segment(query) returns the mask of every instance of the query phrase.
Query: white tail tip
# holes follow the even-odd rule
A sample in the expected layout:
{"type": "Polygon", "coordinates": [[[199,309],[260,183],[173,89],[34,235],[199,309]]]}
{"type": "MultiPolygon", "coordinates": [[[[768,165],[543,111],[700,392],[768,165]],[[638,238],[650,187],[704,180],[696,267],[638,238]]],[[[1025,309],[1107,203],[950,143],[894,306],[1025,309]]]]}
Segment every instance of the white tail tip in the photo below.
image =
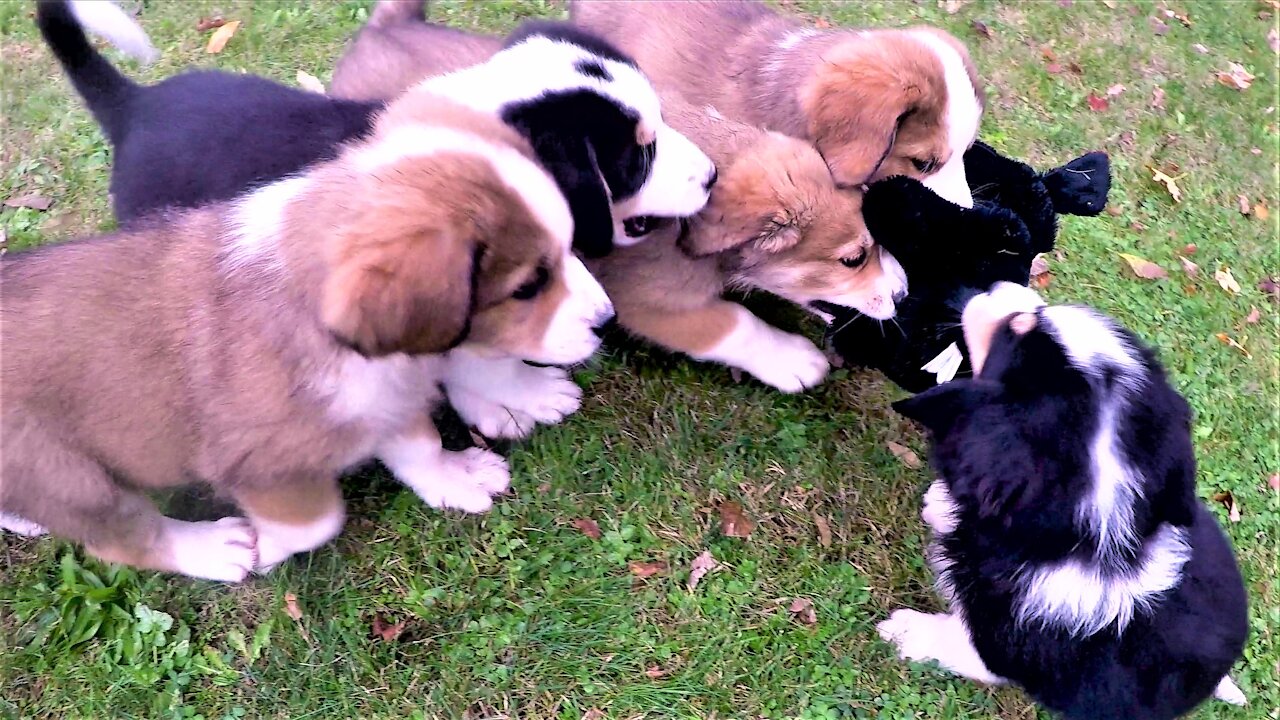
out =
{"type": "Polygon", "coordinates": [[[1217,686],[1214,693],[1214,697],[1225,702],[1238,706],[1243,706],[1247,705],[1247,700],[1244,694],[1229,676],[1224,676],[1220,681],[1217,686]]]}
{"type": "Polygon", "coordinates": [[[121,8],[114,3],[103,0],[72,0],[69,4],[72,12],[81,25],[87,30],[104,37],[123,52],[146,64],[158,59],[159,54],[142,28],[121,8]]]}

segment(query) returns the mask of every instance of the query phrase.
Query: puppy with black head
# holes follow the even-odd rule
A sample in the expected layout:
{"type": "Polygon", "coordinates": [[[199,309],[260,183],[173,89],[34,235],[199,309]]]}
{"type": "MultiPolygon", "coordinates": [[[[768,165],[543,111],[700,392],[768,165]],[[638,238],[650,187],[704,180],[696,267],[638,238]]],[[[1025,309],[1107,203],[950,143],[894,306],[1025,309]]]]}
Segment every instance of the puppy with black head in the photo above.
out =
{"type": "Polygon", "coordinates": [[[1247,634],[1246,592],[1228,540],[1196,495],[1190,407],[1170,384],[1154,353],[1109,319],[1081,306],[1048,306],[1027,287],[1002,282],[965,304],[962,322],[975,377],[951,382],[895,404],[895,409],[929,428],[938,478],[926,493],[923,518],[935,533],[927,557],[949,612],[933,615],[900,609],[879,625],[879,632],[908,660],[934,660],[954,672],[985,683],[1015,682],[1044,706],[1071,720],[1166,720],[1187,713],[1212,694],[1243,705],[1243,695],[1225,674],[1240,656],[1247,634]]]}

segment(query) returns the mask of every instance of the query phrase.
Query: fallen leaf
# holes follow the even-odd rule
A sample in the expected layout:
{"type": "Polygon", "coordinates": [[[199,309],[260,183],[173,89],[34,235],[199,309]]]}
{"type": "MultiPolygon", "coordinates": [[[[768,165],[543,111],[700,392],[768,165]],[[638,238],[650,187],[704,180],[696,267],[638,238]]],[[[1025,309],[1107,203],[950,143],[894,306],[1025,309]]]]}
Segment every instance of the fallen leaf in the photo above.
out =
{"type": "Polygon", "coordinates": [[[1061,73],[1063,69],[1061,65],[1057,63],[1051,63],[1046,66],[1046,71],[1050,74],[1056,75],[1061,73]]]}
{"type": "Polygon", "coordinates": [[[1250,87],[1255,76],[1247,71],[1240,63],[1231,62],[1226,71],[1219,71],[1216,75],[1219,83],[1237,90],[1245,90],[1250,87]]]}
{"type": "Polygon", "coordinates": [[[581,720],[602,720],[606,717],[604,712],[596,708],[591,708],[582,715],[581,720]]]}
{"type": "Polygon", "coordinates": [[[669,672],[656,665],[650,667],[644,671],[645,676],[651,679],[659,679],[669,674],[669,672]]]}
{"type": "Polygon", "coordinates": [[[709,551],[704,550],[692,563],[690,574],[687,584],[687,589],[692,591],[704,576],[718,565],[717,562],[709,551]]]}
{"type": "Polygon", "coordinates": [[[1251,208],[1249,200],[1246,195],[1240,194],[1242,195],[1238,195],[1238,207],[1241,214],[1247,216],[1251,214],[1251,208]]]}
{"type": "Polygon", "coordinates": [[[1251,306],[1251,309],[1245,320],[1245,324],[1257,324],[1260,320],[1261,314],[1259,310],[1256,306],[1251,306]]]}
{"type": "Polygon", "coordinates": [[[1225,333],[1217,333],[1215,337],[1224,344],[1225,344],[1241,352],[1246,358],[1251,359],[1251,354],[1247,349],[1242,342],[1236,340],[1225,333]]]}
{"type": "Polygon", "coordinates": [[[1126,150],[1132,149],[1134,147],[1136,134],[1131,130],[1125,130],[1119,136],[1119,141],[1122,147],[1126,150]]]}
{"type": "Polygon", "coordinates": [[[832,542],[832,535],[829,523],[826,517],[815,512],[813,517],[818,536],[820,546],[826,548],[831,546],[832,542]]]}
{"type": "Polygon", "coordinates": [[[1114,217],[1118,217],[1123,214],[1123,210],[1119,207],[1114,205],[1107,205],[1106,210],[1107,214],[1114,217]]]}
{"type": "Polygon", "coordinates": [[[375,614],[372,625],[372,632],[375,637],[385,642],[393,642],[399,638],[403,631],[405,626],[405,621],[393,623],[389,623],[384,620],[381,614],[375,614]]]}
{"type": "Polygon", "coordinates": [[[812,600],[805,598],[795,598],[788,608],[789,612],[796,616],[796,618],[806,625],[815,625],[817,620],[816,613],[812,600]]]}
{"type": "Polygon", "coordinates": [[[52,205],[52,199],[47,196],[36,194],[28,194],[9,198],[5,201],[4,206],[12,208],[26,208],[41,211],[47,210],[52,205]]]}
{"type": "Polygon", "coordinates": [[[1260,220],[1265,221],[1269,219],[1269,210],[1265,202],[1259,200],[1254,207],[1254,215],[1260,220]]]}
{"type": "Polygon", "coordinates": [[[196,28],[198,32],[206,32],[210,30],[218,28],[226,24],[227,21],[221,16],[215,16],[211,17],[203,17],[198,20],[196,24],[196,28]]]}
{"type": "Polygon", "coordinates": [[[1164,10],[1166,17],[1175,19],[1188,28],[1192,27],[1192,23],[1187,13],[1180,13],[1170,9],[1164,10]]]}
{"type": "Polygon", "coordinates": [[[1158,36],[1163,36],[1167,34],[1169,30],[1169,26],[1165,23],[1157,19],[1153,19],[1152,26],[1154,34],[1158,36]]]}
{"type": "Polygon", "coordinates": [[[323,83],[316,77],[302,70],[298,70],[296,74],[296,80],[298,84],[302,89],[319,94],[325,94],[325,89],[323,83]]]}
{"type": "Polygon", "coordinates": [[[1113,0],[1102,0],[1102,4],[1108,8],[1113,10],[1117,8],[1117,3],[1113,0]]]}
{"type": "Polygon", "coordinates": [[[1198,265],[1186,258],[1180,255],[1177,256],[1181,263],[1184,271],[1189,277],[1197,277],[1199,269],[1198,265]]]}
{"type": "Polygon", "coordinates": [[[830,28],[830,22],[823,18],[818,18],[814,24],[815,28],[820,29],[826,29],[830,28]]]}
{"type": "Polygon", "coordinates": [[[1190,255],[1194,255],[1198,249],[1197,245],[1193,243],[1188,243],[1182,250],[1183,254],[1190,255]]]}
{"type": "Polygon", "coordinates": [[[743,381],[743,375],[742,371],[738,368],[734,367],[730,367],[729,372],[731,380],[736,384],[741,384],[743,381]]]}
{"type": "Polygon", "coordinates": [[[1037,254],[1033,259],[1030,268],[1030,275],[1033,277],[1043,274],[1049,271],[1049,265],[1047,260],[1043,254],[1037,254]]]}
{"type": "Polygon", "coordinates": [[[1046,44],[1039,47],[1043,58],[1051,62],[1056,60],[1056,54],[1050,45],[1046,44]]]}
{"type": "Polygon", "coordinates": [[[1257,285],[1258,289],[1274,301],[1280,302],[1280,284],[1275,277],[1268,276],[1259,281],[1257,285]]]}
{"type": "Polygon", "coordinates": [[[1280,491],[1280,473],[1274,473],[1269,476],[1268,481],[1268,485],[1272,490],[1276,491],[1280,491]]]}
{"type": "Polygon", "coordinates": [[[284,595],[285,611],[288,616],[295,621],[301,621],[302,613],[298,604],[296,594],[289,592],[284,595]]]}
{"type": "Polygon", "coordinates": [[[1107,89],[1106,94],[1109,97],[1116,97],[1125,92],[1126,88],[1123,84],[1115,84],[1107,89]]]}
{"type": "Polygon", "coordinates": [[[1181,177],[1172,177],[1157,169],[1153,169],[1153,181],[1164,185],[1176,204],[1181,202],[1181,191],[1175,182],[1181,177]]]}
{"type": "Polygon", "coordinates": [[[1047,272],[1031,278],[1037,289],[1042,290],[1046,289],[1051,285],[1053,278],[1053,272],[1047,272]]]}
{"type": "Polygon", "coordinates": [[[1067,67],[1070,72],[1077,75],[1083,75],[1084,71],[1081,65],[1074,61],[1068,63],[1067,67]]]}
{"type": "Polygon", "coordinates": [[[986,39],[990,39],[993,37],[993,33],[989,26],[983,21],[975,19],[971,22],[971,26],[976,33],[982,38],[986,39]]]}
{"type": "Polygon", "coordinates": [[[1262,154],[1262,150],[1261,149],[1257,147],[1253,147],[1250,151],[1253,155],[1257,156],[1262,154]]]}
{"type": "Polygon", "coordinates": [[[948,14],[955,14],[963,7],[971,2],[971,0],[938,0],[938,7],[943,9],[948,14]]]}
{"type": "Polygon", "coordinates": [[[241,23],[238,21],[230,21],[218,27],[210,37],[205,50],[206,54],[216,54],[221,52],[236,32],[241,23]]]}
{"type": "Polygon", "coordinates": [[[719,504],[719,510],[722,534],[728,537],[747,538],[755,528],[755,522],[747,518],[741,505],[735,501],[726,501],[719,504]]]}
{"type": "Polygon", "coordinates": [[[1146,259],[1134,255],[1123,253],[1119,253],[1120,257],[1124,259],[1136,276],[1143,279],[1153,280],[1167,278],[1167,272],[1160,266],[1146,259]]]}
{"type": "Polygon", "coordinates": [[[482,435],[474,428],[468,427],[468,433],[473,444],[480,449],[487,450],[491,449],[489,440],[482,435]]]}
{"type": "Polygon", "coordinates": [[[909,448],[899,443],[892,441],[888,441],[887,446],[893,455],[909,468],[914,469],[920,468],[922,464],[917,454],[909,448]]]}
{"type": "Polygon", "coordinates": [[[1153,90],[1153,94],[1150,106],[1154,109],[1159,109],[1163,110],[1165,107],[1165,91],[1159,87],[1155,87],[1153,90]]]}
{"type": "Polygon", "coordinates": [[[647,578],[664,571],[668,568],[665,561],[651,561],[647,562],[637,561],[632,561],[627,564],[631,573],[638,578],[647,578]]]}
{"type": "Polygon", "coordinates": [[[1222,268],[1214,272],[1214,278],[1223,289],[1234,294],[1239,294],[1241,291],[1241,287],[1232,275],[1230,268],[1222,268]]]}
{"type": "Polygon", "coordinates": [[[593,519],[587,518],[580,518],[574,520],[572,524],[576,528],[591,539],[599,539],[603,536],[597,523],[593,519]]]}
{"type": "Polygon", "coordinates": [[[1192,46],[1195,51],[1200,54],[1208,54],[1209,50],[1204,44],[1197,43],[1192,46]]]}
{"type": "Polygon", "coordinates": [[[1090,93],[1087,98],[1088,105],[1091,111],[1097,112],[1106,111],[1109,107],[1109,102],[1106,97],[1101,97],[1093,93],[1090,93]]]}
{"type": "Polygon", "coordinates": [[[1136,221],[1130,222],[1130,228],[1136,232],[1144,232],[1147,230],[1147,226],[1143,223],[1136,221]]]}
{"type": "Polygon", "coordinates": [[[1267,40],[1270,47],[1274,53],[1280,54],[1280,31],[1273,27],[1267,34],[1267,40]]]}

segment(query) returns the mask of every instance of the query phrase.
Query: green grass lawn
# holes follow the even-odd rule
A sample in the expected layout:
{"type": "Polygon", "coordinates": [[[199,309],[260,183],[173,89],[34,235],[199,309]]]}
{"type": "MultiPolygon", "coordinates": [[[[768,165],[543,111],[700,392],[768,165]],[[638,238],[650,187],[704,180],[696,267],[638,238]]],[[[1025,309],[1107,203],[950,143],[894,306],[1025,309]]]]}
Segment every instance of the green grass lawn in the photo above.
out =
{"type": "MultiPolygon", "coordinates": [[[[938,608],[921,555],[925,531],[917,515],[928,469],[908,467],[886,448],[890,440],[926,452],[918,430],[887,408],[901,393],[873,371],[838,370],[821,390],[790,398],[713,368],[624,343],[579,378],[588,391],[581,413],[512,450],[513,493],[482,518],[435,512],[380,473],[347,480],[351,519],[339,540],[262,578],[231,586],[103,566],[64,542],[0,536],[0,716],[19,718],[496,718],[675,717],[1035,718],[1038,712],[1017,689],[984,689],[928,666],[901,664],[873,628],[895,607],[938,608]],[[717,506],[737,501],[757,526],[747,540],[723,535],[717,506]],[[707,550],[720,565],[691,591],[687,587],[692,561],[707,550]],[[815,623],[789,611],[798,599],[813,603],[815,623]],[[602,536],[593,540],[574,525],[586,517],[598,523],[602,536]]],[[[1280,271],[1277,241],[1277,58],[1266,37],[1276,25],[1274,3],[972,2],[950,15],[941,2],[782,2],[819,23],[891,26],[927,22],[947,27],[969,43],[990,87],[982,137],[1004,152],[1048,168],[1093,148],[1110,151],[1114,168],[1111,212],[1094,219],[1064,218],[1046,292],[1052,302],[1087,302],[1115,316],[1155,346],[1195,410],[1200,489],[1235,543],[1251,597],[1251,638],[1234,675],[1253,704],[1243,711],[1211,702],[1195,718],[1279,718],[1280,709],[1280,494],[1266,479],[1280,470],[1280,369],[1277,364],[1278,306],[1257,284],[1280,271]],[[1166,280],[1137,280],[1118,253],[1143,257],[1169,270],[1166,280]],[[1225,87],[1214,77],[1234,61],[1257,75],[1247,91],[1225,87]],[[1179,179],[1181,204],[1151,179],[1153,167],[1179,179]],[[1242,289],[1237,295],[1220,287],[1213,272],[1228,268],[1242,289]],[[1238,196],[1269,211],[1241,215],[1238,196]],[[1229,520],[1222,493],[1235,498],[1239,521],[1229,520]],[[1200,266],[1196,277],[1183,272],[1179,253],[1200,266]],[[1109,100],[1106,110],[1090,109],[1089,94],[1109,100]],[[1242,344],[1249,356],[1218,339],[1219,332],[1242,344]],[[1190,12],[1189,26],[1164,11],[1190,12]]],[[[10,250],[112,227],[107,198],[109,148],[36,35],[29,2],[0,1],[0,88],[3,92],[0,199],[34,193],[53,199],[50,210],[0,209],[10,250]]],[[[141,18],[164,58],[136,75],[155,81],[191,64],[249,71],[293,83],[298,69],[327,80],[345,41],[365,19],[367,2],[149,1],[141,18]],[[220,55],[207,55],[197,19],[216,13],[244,24],[220,55]]],[[[562,16],[559,3],[505,1],[480,4],[437,2],[434,15],[460,27],[504,32],[526,16],[562,16]]]]}

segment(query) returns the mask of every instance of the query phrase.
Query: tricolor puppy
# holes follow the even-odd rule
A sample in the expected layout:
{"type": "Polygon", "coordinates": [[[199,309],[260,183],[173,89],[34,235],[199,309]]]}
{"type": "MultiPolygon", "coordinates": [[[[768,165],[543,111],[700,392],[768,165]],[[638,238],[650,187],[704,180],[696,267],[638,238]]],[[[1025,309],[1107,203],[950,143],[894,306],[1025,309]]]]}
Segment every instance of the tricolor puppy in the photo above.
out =
{"type": "Polygon", "coordinates": [[[913,176],[946,199],[968,208],[973,205],[961,158],[976,137],[984,99],[966,48],[953,36],[927,26],[900,30],[814,30],[775,13],[763,3],[743,1],[612,2],[572,0],[569,11],[574,22],[609,39],[631,55],[660,88],[677,91],[692,103],[712,105],[729,118],[814,141],[839,185],[852,187],[894,175],[913,176]]]}
{"type": "MultiPolygon", "coordinates": [[[[506,39],[465,32],[424,21],[424,3],[383,0],[375,4],[369,23],[358,33],[336,66],[331,89],[335,96],[364,100],[390,99],[404,92],[441,92],[481,109],[492,110],[527,136],[568,197],[581,236],[595,237],[612,231],[616,245],[628,245],[639,240],[612,229],[627,218],[647,216],[685,217],[703,208],[717,173],[709,157],[665,122],[658,97],[632,60],[605,41],[564,23],[528,22],[506,39]]],[[[486,359],[458,350],[445,383],[451,404],[466,421],[490,437],[524,437],[540,422],[555,422],[578,408],[581,392],[562,370],[486,359]]]]}
{"type": "Polygon", "coordinates": [[[940,476],[925,496],[924,518],[935,533],[927,554],[948,613],[933,615],[898,609],[878,629],[905,659],[934,660],[954,672],[985,683],[1015,682],[1044,706],[1072,720],[1166,720],[1184,714],[1213,694],[1243,705],[1244,697],[1226,674],[1241,653],[1247,634],[1246,592],[1228,540],[1196,495],[1190,407],[1170,384],[1152,351],[1109,319],[1081,306],[1045,306],[1033,290],[1003,282],[968,302],[961,317],[975,377],[944,383],[894,407],[925,425],[933,437],[933,463],[940,476]]]}
{"type": "Polygon", "coordinates": [[[821,382],[829,366],[824,354],[808,339],[772,327],[739,304],[722,298],[727,291],[766,291],[821,314],[828,304],[854,309],[880,320],[894,317],[896,301],[907,293],[907,281],[896,261],[874,244],[861,215],[861,191],[838,189],[820,156],[810,143],[727,120],[710,108],[693,106],[664,93],[663,102],[672,125],[693,138],[712,155],[721,171],[707,208],[688,221],[628,222],[630,232],[648,234],[645,242],[621,249],[588,265],[615,303],[620,324],[631,333],[692,357],[736,367],[785,392],[797,392],[821,382]]]}
{"type": "Polygon", "coordinates": [[[430,417],[452,348],[563,365],[586,360],[600,344],[594,329],[613,313],[604,293],[571,251],[572,219],[567,204],[525,139],[493,116],[421,93],[394,104],[376,120],[372,135],[300,175],[265,186],[234,202],[158,215],[142,228],[8,255],[0,268],[3,408],[0,412],[0,514],[79,542],[102,559],[231,582],[324,543],[339,532],[345,515],[337,481],[339,473],[376,457],[431,506],[483,512],[509,482],[502,457],[477,449],[445,452],[430,417]],[[163,517],[143,496],[145,489],[203,480],[234,499],[246,516],[192,524],[163,517]]]}

